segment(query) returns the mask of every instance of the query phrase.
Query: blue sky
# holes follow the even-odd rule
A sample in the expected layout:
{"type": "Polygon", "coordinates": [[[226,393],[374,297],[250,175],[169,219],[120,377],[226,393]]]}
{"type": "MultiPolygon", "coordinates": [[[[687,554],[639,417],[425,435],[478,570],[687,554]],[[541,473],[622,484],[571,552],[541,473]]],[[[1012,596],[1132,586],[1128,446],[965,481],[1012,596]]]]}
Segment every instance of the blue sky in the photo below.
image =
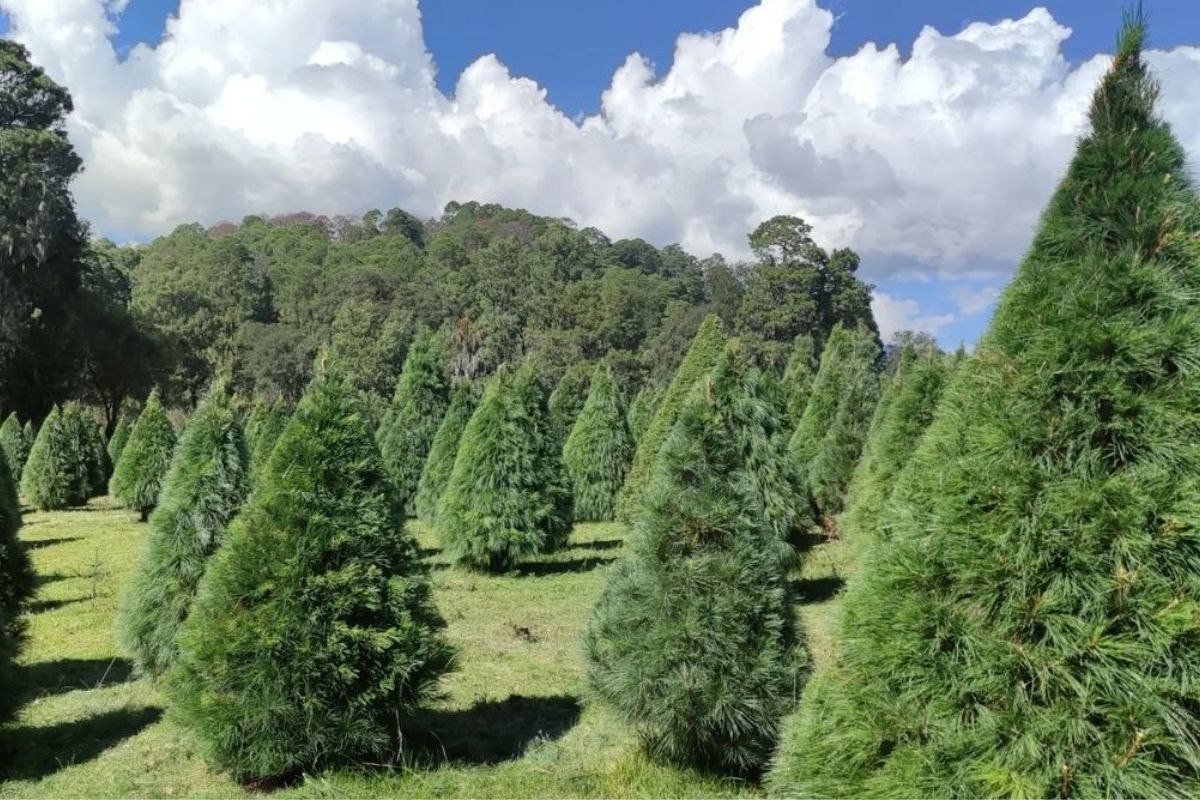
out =
{"type": "MultiPolygon", "coordinates": [[[[856,246],[896,328],[934,329],[945,346],[974,342],[987,323],[992,301],[1030,238],[1038,214],[1069,157],[1098,68],[1089,58],[1109,51],[1128,0],[817,0],[834,18],[812,13],[805,0],[497,0],[428,0],[419,23],[376,0],[301,0],[270,5],[257,0],[210,0],[177,44],[189,57],[166,64],[153,56],[136,69],[102,57],[110,46],[122,58],[136,43],[157,44],[179,0],[129,0],[112,43],[84,34],[115,0],[0,0],[15,15],[36,59],[73,91],[79,120],[70,132],[87,165],[75,188],[81,210],[98,231],[122,241],[145,239],[190,219],[206,223],[302,208],[330,214],[397,205],[434,215],[448,199],[495,201],[666,244],[677,240],[698,255],[745,252],[745,234],[769,214],[801,210],[832,243],[856,246]],[[1021,22],[989,27],[981,40],[929,37],[918,70],[858,51],[867,43],[896,44],[905,60],[925,25],[951,37],[969,24],[1011,19],[1021,22]],[[622,88],[613,113],[591,130],[567,125],[513,76],[531,78],[547,92],[548,102],[574,120],[596,113],[606,88],[622,88]],[[708,37],[676,58],[677,37],[735,27],[736,46],[708,37]],[[306,81],[313,58],[343,71],[335,82],[306,81]],[[178,75],[179,65],[237,61],[236,69],[178,75]],[[427,48],[437,65],[436,85],[418,69],[427,48]],[[622,66],[634,51],[646,57],[654,70],[622,66]],[[461,76],[467,91],[448,105],[461,76]],[[137,100],[140,87],[163,102],[137,100]],[[1064,42],[1057,24],[1073,30],[1064,42]],[[1040,5],[1053,16],[1029,14],[1040,5]]],[[[1200,44],[1199,0],[1143,0],[1154,48],[1169,52],[1160,57],[1171,122],[1200,164],[1200,52],[1172,49],[1200,44]]]]}

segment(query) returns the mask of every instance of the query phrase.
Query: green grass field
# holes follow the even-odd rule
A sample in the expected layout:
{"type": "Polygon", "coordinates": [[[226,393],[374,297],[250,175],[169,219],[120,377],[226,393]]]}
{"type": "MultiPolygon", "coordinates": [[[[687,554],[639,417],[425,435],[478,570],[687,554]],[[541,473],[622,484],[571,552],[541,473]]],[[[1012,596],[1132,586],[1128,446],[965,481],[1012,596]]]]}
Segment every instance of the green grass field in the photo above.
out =
{"type": "MultiPolygon", "coordinates": [[[[445,680],[445,699],[426,714],[421,730],[410,730],[409,763],[405,769],[329,771],[277,792],[279,796],[662,797],[718,797],[759,794],[759,787],[654,764],[641,755],[630,731],[601,707],[586,704],[580,638],[609,566],[621,553],[623,530],[619,525],[580,525],[574,532],[570,549],[524,565],[519,572],[492,578],[448,566],[425,531],[413,523],[430,560],[436,598],[460,654],[459,670],[445,680]]],[[[19,720],[0,730],[0,797],[226,797],[246,794],[241,787],[207,768],[190,738],[166,717],[162,699],[150,682],[136,679],[114,645],[112,622],[121,589],[147,527],[103,498],[87,508],[58,513],[27,513],[22,538],[29,546],[41,583],[30,613],[30,640],[21,662],[27,693],[19,720]]],[[[817,661],[828,655],[837,602],[834,596],[847,565],[840,542],[814,547],[798,580],[802,601],[799,610],[817,661]]]]}

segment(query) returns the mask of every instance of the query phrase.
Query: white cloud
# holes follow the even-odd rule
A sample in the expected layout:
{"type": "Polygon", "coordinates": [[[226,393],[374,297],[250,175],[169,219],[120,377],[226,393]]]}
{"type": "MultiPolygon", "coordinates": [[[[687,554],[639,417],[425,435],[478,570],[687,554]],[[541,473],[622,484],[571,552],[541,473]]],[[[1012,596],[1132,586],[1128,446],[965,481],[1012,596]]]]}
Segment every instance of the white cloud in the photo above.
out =
{"type": "Polygon", "coordinates": [[[900,299],[875,289],[871,303],[872,311],[880,331],[881,338],[885,343],[890,341],[896,333],[903,331],[923,332],[937,337],[941,330],[956,320],[953,314],[923,315],[918,301],[910,299],[900,299]]]}
{"type": "Polygon", "coordinates": [[[1002,290],[996,286],[957,286],[950,289],[949,295],[964,316],[974,316],[989,308],[998,300],[1002,290]]]}
{"type": "MultiPolygon", "coordinates": [[[[808,0],[760,0],[731,30],[679,37],[672,69],[660,76],[636,53],[615,73],[597,115],[575,123],[548,102],[544,90],[487,55],[462,72],[453,98],[438,92],[416,0],[183,0],[161,46],[139,46],[120,62],[108,41],[122,0],[0,0],[18,38],[78,102],[69,131],[87,166],[75,188],[82,212],[101,230],[152,236],[182,221],[236,219],[250,212],[348,212],[395,205],[433,215],[450,199],[496,201],[597,226],[614,236],[641,236],[661,244],[678,240],[697,254],[745,252],[745,234],[770,214],[799,213],[812,221],[821,240],[862,250],[867,277],[883,277],[891,264],[918,262],[944,275],[1001,269],[1016,262],[1080,132],[1091,90],[1108,62],[1102,57],[1072,68],[1060,53],[1069,31],[1039,8],[1020,20],[971,25],[955,36],[924,29],[905,61],[893,45],[834,60],[825,55],[833,15],[808,0]]],[[[1163,111],[1194,156],[1200,149],[1200,48],[1183,48],[1149,57],[1164,83],[1163,111]]],[[[946,325],[884,294],[876,302],[895,324],[946,325]]]]}

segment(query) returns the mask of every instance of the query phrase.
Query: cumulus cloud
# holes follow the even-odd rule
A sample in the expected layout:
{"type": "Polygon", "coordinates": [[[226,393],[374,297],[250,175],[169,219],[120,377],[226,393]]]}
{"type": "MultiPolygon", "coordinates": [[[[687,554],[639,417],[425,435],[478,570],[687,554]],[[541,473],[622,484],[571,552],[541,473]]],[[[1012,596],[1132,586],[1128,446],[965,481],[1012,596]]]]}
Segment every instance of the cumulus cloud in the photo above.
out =
{"type": "Polygon", "coordinates": [[[925,315],[921,311],[919,303],[915,300],[897,298],[875,289],[871,302],[872,310],[884,342],[890,341],[896,333],[903,331],[921,332],[936,336],[947,326],[955,320],[954,314],[925,315]]]}
{"type": "MultiPolygon", "coordinates": [[[[615,72],[596,115],[576,122],[549,103],[544,89],[487,55],[464,70],[451,97],[437,90],[433,61],[425,46],[417,0],[183,0],[160,45],[136,47],[121,61],[109,41],[124,0],[0,0],[16,37],[77,99],[69,130],[87,166],[75,189],[82,211],[99,229],[141,237],[161,233],[181,221],[235,219],[252,212],[353,212],[397,205],[432,216],[450,199],[496,201],[597,226],[614,236],[641,236],[660,244],[677,241],[696,254],[746,252],[745,236],[762,218],[795,212],[810,220],[823,243],[860,249],[867,277],[886,277],[895,264],[918,264],[941,275],[1005,271],[1016,261],[1084,123],[1088,97],[1108,62],[1103,56],[1072,67],[1060,50],[1070,32],[1040,8],[1020,20],[973,24],[950,36],[925,28],[905,60],[895,46],[869,46],[837,60],[826,55],[833,16],[810,0],[762,0],[727,31],[679,37],[672,67],[661,76],[637,53],[615,72]]],[[[1150,54],[1165,88],[1163,111],[1193,154],[1200,153],[1200,48],[1150,54]]],[[[932,329],[946,323],[903,301],[877,294],[876,303],[891,324],[932,329]]]]}

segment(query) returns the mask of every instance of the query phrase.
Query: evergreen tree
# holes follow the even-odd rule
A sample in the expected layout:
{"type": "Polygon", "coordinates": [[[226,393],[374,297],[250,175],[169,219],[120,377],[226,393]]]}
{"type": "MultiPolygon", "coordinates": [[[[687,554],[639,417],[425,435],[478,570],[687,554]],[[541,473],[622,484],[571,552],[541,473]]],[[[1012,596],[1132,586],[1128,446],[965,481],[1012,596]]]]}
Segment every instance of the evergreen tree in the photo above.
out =
{"type": "Polygon", "coordinates": [[[118,639],[141,673],[159,677],[176,661],[176,639],[179,628],[188,615],[200,581],[213,554],[223,543],[228,525],[241,506],[249,488],[249,459],[241,426],[227,400],[215,391],[202,403],[182,433],[161,492],[161,500],[151,516],[148,534],[135,570],[123,596],[117,619],[118,639]]]}
{"type": "Polygon", "coordinates": [[[107,450],[110,464],[115,468],[126,445],[132,429],[132,425],[129,421],[128,417],[122,416],[118,422],[107,445],[107,450]]]}
{"type": "Polygon", "coordinates": [[[576,363],[567,369],[550,396],[548,405],[551,429],[556,441],[563,445],[570,434],[589,396],[589,384],[595,366],[587,363],[576,363]]]}
{"type": "Polygon", "coordinates": [[[16,413],[12,412],[0,428],[0,450],[7,460],[13,482],[19,485],[21,473],[28,456],[31,443],[27,441],[16,413]]]}
{"type": "Polygon", "coordinates": [[[1037,234],[974,356],[960,367],[877,526],[886,532],[844,598],[843,637],[836,666],[807,692],[779,757],[773,787],[789,795],[896,796],[1170,797],[1196,794],[1200,707],[1195,700],[1194,676],[1200,673],[1200,382],[1195,355],[1200,339],[1200,208],[1184,152],[1154,110],[1157,91],[1142,61],[1143,26],[1132,20],[1091,105],[1089,130],[1042,218],[1037,234]]]}
{"type": "Polygon", "coordinates": [[[814,341],[811,335],[801,334],[793,341],[791,353],[785,369],[783,378],[789,424],[794,428],[798,426],[806,410],[819,364],[815,351],[814,341]]]}
{"type": "Polygon", "coordinates": [[[407,514],[415,514],[415,498],[422,471],[449,400],[449,385],[443,373],[440,344],[435,334],[425,331],[417,336],[409,351],[390,407],[379,431],[380,448],[385,462],[394,481],[407,514]]]}
{"type": "Polygon", "coordinates": [[[802,488],[820,522],[829,527],[840,510],[872,417],[879,390],[878,368],[882,353],[875,333],[864,329],[847,330],[840,325],[834,328],[824,350],[806,409],[791,439],[790,450],[801,475],[802,488]]]}
{"type": "Polygon", "coordinates": [[[280,438],[264,472],[204,576],[192,612],[178,634],[179,656],[166,681],[174,717],[197,736],[209,760],[242,780],[287,776],[341,761],[377,760],[399,752],[404,736],[396,725],[435,692],[439,677],[451,667],[454,654],[439,634],[444,624],[431,599],[427,577],[414,540],[405,533],[401,507],[378,450],[364,409],[344,380],[326,374],[311,385],[280,438]]]}
{"type": "Polygon", "coordinates": [[[455,388],[452,393],[450,403],[431,445],[420,479],[415,503],[418,518],[429,522],[433,522],[441,497],[450,478],[461,436],[479,401],[478,392],[472,385],[464,384],[455,388]]]}
{"type": "Polygon", "coordinates": [[[665,392],[665,388],[660,385],[648,385],[639,390],[630,404],[627,414],[627,424],[635,445],[640,441],[651,423],[665,392]]]}
{"type": "Polygon", "coordinates": [[[63,407],[63,422],[75,444],[75,450],[82,463],[81,472],[85,477],[85,484],[82,489],[84,496],[88,498],[104,494],[107,486],[109,475],[109,463],[103,437],[95,420],[85,408],[78,403],[70,402],[63,407]]]}
{"type": "Polygon", "coordinates": [[[34,588],[34,574],[24,548],[16,537],[21,524],[20,508],[13,478],[8,466],[7,457],[0,456],[0,723],[8,722],[14,714],[16,698],[19,694],[15,679],[14,665],[25,639],[25,623],[23,612],[26,601],[32,596],[34,588]]]}
{"type": "Polygon", "coordinates": [[[147,520],[150,510],[157,504],[162,482],[170,465],[176,439],[176,434],[155,390],[149,397],[131,432],[120,461],[111,479],[111,494],[124,506],[140,513],[142,521],[147,520]]]}
{"type": "Polygon", "coordinates": [[[563,460],[573,487],[574,519],[578,521],[609,521],[615,517],[616,496],[622,485],[633,454],[633,444],[627,428],[623,396],[607,363],[602,363],[595,368],[586,402],[577,419],[563,447],[563,460]]]}
{"type": "Polygon", "coordinates": [[[650,754],[661,759],[744,773],[761,768],[774,747],[781,718],[790,708],[807,662],[792,620],[792,599],[788,575],[795,556],[787,540],[797,496],[794,473],[781,432],[782,423],[761,391],[761,376],[735,340],[708,376],[693,386],[659,458],[635,522],[630,552],[614,570],[593,614],[585,642],[591,689],[636,728],[650,754]]]}
{"type": "Polygon", "coordinates": [[[893,374],[877,406],[868,437],[847,493],[846,511],[839,520],[840,533],[858,548],[867,544],[862,534],[873,527],[884,510],[897,476],[907,463],[921,436],[931,421],[954,361],[940,352],[932,341],[910,340],[903,343],[896,356],[893,374]]]}
{"type": "Polygon", "coordinates": [[[516,370],[504,367],[492,379],[480,403],[463,432],[451,474],[436,514],[437,528],[446,550],[462,563],[496,572],[510,568],[523,556],[555,550],[564,545],[570,533],[571,499],[558,445],[550,432],[546,395],[533,362],[528,361],[516,370]]]}
{"type": "Polygon", "coordinates": [[[21,492],[30,504],[41,510],[57,510],[86,503],[89,480],[86,463],[73,427],[68,425],[62,412],[56,406],[44,420],[23,471],[21,492]]]}
{"type": "Polygon", "coordinates": [[[291,416],[287,407],[281,400],[269,403],[262,403],[256,406],[247,420],[246,431],[247,448],[250,455],[250,477],[253,484],[263,472],[280,437],[291,416]]]}
{"type": "Polygon", "coordinates": [[[688,351],[658,406],[652,421],[641,438],[617,501],[618,518],[628,523],[641,505],[641,496],[645,489],[663,443],[671,431],[683,402],[692,386],[710,370],[726,345],[719,318],[711,314],[704,320],[693,339],[688,351]]]}

